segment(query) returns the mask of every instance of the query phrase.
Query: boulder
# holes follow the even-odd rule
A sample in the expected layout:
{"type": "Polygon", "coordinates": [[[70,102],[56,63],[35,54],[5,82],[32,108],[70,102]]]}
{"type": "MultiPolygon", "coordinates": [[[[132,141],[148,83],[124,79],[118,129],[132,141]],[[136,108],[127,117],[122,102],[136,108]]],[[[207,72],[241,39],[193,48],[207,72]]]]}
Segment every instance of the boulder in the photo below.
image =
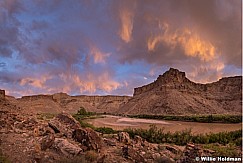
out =
{"type": "Polygon", "coordinates": [[[78,155],[81,151],[82,153],[82,149],[76,144],[70,143],[67,139],[59,138],[55,138],[53,145],[54,147],[55,148],[66,156],[74,155],[78,155]]]}
{"type": "Polygon", "coordinates": [[[37,136],[45,136],[50,134],[54,134],[55,133],[53,129],[46,124],[40,124],[40,125],[34,128],[34,135],[37,136]]]}
{"type": "Polygon", "coordinates": [[[192,162],[196,162],[196,161],[200,163],[201,162],[203,161],[199,161],[195,160],[196,157],[207,156],[211,156],[211,154],[209,153],[204,153],[204,151],[197,145],[191,144],[187,144],[187,145],[184,151],[183,150],[183,155],[181,157],[177,162],[182,163],[192,162]]]}
{"type": "Polygon", "coordinates": [[[132,142],[131,141],[129,134],[126,132],[119,132],[118,135],[118,141],[121,142],[128,144],[132,142]]]}
{"type": "Polygon", "coordinates": [[[46,149],[51,147],[54,143],[55,138],[54,135],[50,134],[51,135],[44,136],[41,140],[41,150],[46,150],[46,149]]]}
{"type": "Polygon", "coordinates": [[[109,146],[116,146],[116,141],[111,139],[103,138],[104,142],[109,146]]]}
{"type": "Polygon", "coordinates": [[[140,146],[143,142],[143,138],[137,135],[135,135],[134,140],[136,144],[140,144],[140,146]]]}
{"type": "Polygon", "coordinates": [[[73,118],[70,114],[62,113],[60,114],[59,114],[54,118],[49,121],[49,123],[48,123],[51,128],[56,132],[54,133],[63,133],[66,137],[71,138],[72,136],[73,131],[76,129],[81,127],[78,121],[73,118]]]}
{"type": "Polygon", "coordinates": [[[73,138],[79,142],[83,145],[86,146],[88,150],[94,150],[99,151],[102,147],[104,143],[100,136],[93,130],[89,128],[84,129],[82,128],[77,128],[79,129],[75,129],[73,133],[73,138]]]}
{"type": "Polygon", "coordinates": [[[179,149],[173,146],[169,145],[165,145],[165,149],[166,149],[175,154],[177,154],[181,151],[179,149]]]}
{"type": "Polygon", "coordinates": [[[128,158],[133,160],[135,162],[146,162],[144,157],[138,153],[139,152],[135,150],[131,147],[125,146],[122,148],[123,158],[124,156],[127,160],[128,158]]]}

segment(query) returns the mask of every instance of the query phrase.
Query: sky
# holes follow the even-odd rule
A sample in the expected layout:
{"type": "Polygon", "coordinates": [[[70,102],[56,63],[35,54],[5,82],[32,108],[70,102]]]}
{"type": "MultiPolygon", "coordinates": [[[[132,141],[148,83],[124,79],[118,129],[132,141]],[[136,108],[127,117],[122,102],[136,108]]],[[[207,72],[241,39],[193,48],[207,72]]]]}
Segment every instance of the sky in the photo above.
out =
{"type": "Polygon", "coordinates": [[[241,0],[113,0],[0,0],[0,89],[5,89],[7,94],[17,97],[38,94],[51,94],[59,92],[63,92],[73,95],[85,94],[90,95],[132,95],[135,88],[152,82],[171,67],[184,71],[189,79],[195,82],[206,83],[216,81],[223,77],[242,75],[242,27],[241,18],[242,4],[241,0]]]}

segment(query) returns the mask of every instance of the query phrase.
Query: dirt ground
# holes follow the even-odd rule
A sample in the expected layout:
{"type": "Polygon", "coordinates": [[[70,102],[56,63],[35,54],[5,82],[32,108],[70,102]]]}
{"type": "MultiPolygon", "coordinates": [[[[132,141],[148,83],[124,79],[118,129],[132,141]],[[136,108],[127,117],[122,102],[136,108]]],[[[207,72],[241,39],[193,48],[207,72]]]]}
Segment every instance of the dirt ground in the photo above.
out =
{"type": "Polygon", "coordinates": [[[107,117],[86,120],[86,122],[90,123],[97,127],[110,127],[117,130],[122,130],[126,128],[140,128],[147,129],[149,128],[151,124],[155,124],[158,128],[164,128],[164,131],[169,132],[167,131],[173,132],[180,131],[188,129],[191,129],[192,133],[194,134],[215,133],[226,131],[232,131],[237,130],[242,128],[242,123],[234,124],[214,123],[207,123],[189,122],[175,121],[155,120],[131,118],[120,117],[118,116],[105,116],[107,117]]]}

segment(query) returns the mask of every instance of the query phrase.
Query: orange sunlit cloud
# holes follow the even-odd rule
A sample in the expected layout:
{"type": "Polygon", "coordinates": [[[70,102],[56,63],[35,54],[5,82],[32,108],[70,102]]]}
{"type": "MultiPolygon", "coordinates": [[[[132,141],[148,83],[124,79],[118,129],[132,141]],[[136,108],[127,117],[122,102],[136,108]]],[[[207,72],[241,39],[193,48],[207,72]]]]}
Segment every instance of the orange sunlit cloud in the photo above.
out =
{"type": "Polygon", "coordinates": [[[46,76],[41,76],[41,77],[37,79],[38,78],[35,78],[29,77],[21,79],[20,84],[21,86],[26,85],[30,85],[37,88],[44,88],[45,86],[45,82],[49,79],[51,78],[46,76]]]}
{"type": "Polygon", "coordinates": [[[93,93],[98,89],[104,90],[105,91],[109,93],[110,92],[113,90],[117,89],[121,84],[111,79],[108,73],[104,73],[97,76],[92,74],[88,74],[87,77],[89,79],[83,80],[77,75],[73,75],[72,77],[73,83],[74,85],[79,87],[80,89],[80,93],[87,92],[93,93]]]}
{"type": "Polygon", "coordinates": [[[127,43],[131,41],[133,26],[133,16],[134,16],[132,12],[128,10],[123,10],[120,12],[121,28],[119,32],[119,36],[120,34],[121,39],[127,43]]]}
{"type": "Polygon", "coordinates": [[[208,41],[203,39],[196,33],[186,28],[184,29],[179,29],[175,31],[170,31],[169,26],[166,22],[162,26],[160,25],[161,31],[165,31],[159,35],[152,37],[151,36],[148,40],[147,47],[149,51],[154,51],[157,45],[161,42],[165,43],[166,44],[173,49],[178,45],[182,47],[184,51],[187,56],[196,57],[200,58],[203,61],[208,61],[216,58],[216,48],[208,41]]]}
{"type": "Polygon", "coordinates": [[[93,55],[94,59],[94,63],[104,63],[102,64],[106,63],[106,58],[110,56],[110,53],[104,53],[100,51],[97,47],[93,46],[92,48],[91,46],[90,53],[93,55]]]}

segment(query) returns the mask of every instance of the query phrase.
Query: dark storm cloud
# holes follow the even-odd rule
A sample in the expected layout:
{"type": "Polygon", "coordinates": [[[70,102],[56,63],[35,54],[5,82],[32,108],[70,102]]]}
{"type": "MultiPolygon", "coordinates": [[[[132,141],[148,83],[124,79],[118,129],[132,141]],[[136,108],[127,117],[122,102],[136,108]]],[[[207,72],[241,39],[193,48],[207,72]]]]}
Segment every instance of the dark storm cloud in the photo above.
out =
{"type": "Polygon", "coordinates": [[[14,50],[18,49],[21,43],[18,41],[20,41],[19,38],[18,38],[20,34],[18,28],[20,24],[18,20],[16,19],[15,15],[23,10],[22,6],[20,2],[16,0],[5,0],[0,2],[0,47],[0,56],[5,57],[11,57],[14,50]]]}

